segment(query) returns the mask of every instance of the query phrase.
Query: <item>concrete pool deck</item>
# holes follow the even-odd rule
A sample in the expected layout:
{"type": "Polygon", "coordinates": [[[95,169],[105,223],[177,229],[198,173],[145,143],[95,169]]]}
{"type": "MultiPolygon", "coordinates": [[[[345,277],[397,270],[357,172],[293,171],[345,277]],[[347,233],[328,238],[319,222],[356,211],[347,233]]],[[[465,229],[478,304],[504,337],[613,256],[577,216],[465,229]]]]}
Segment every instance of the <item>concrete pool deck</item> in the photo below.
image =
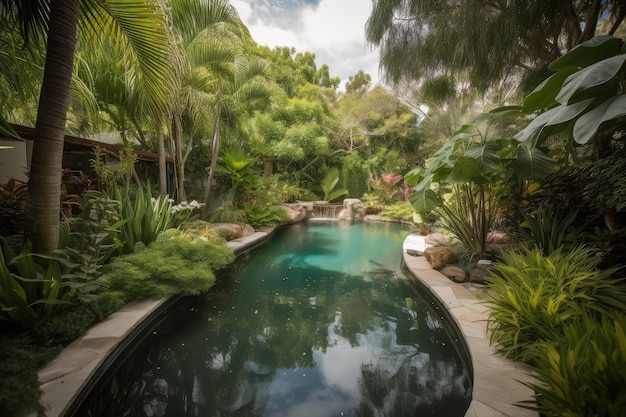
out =
{"type": "MultiPolygon", "coordinates": [[[[486,331],[487,308],[479,302],[478,293],[483,289],[454,283],[431,267],[424,257],[416,257],[403,253],[404,260],[410,272],[435,294],[448,309],[463,332],[471,353],[474,374],[473,399],[465,417],[536,417],[537,413],[517,407],[513,403],[532,399],[532,391],[517,381],[529,381],[528,372],[520,365],[496,355],[488,342],[486,331]]],[[[168,300],[152,300],[130,303],[90,329],[82,336],[66,347],[61,354],[39,372],[42,393],[41,402],[48,417],[65,417],[77,395],[99,371],[106,362],[112,360],[112,353],[117,348],[124,345],[124,340],[141,326],[154,312],[165,308],[168,300]]],[[[237,254],[261,243],[271,236],[273,228],[242,238],[229,241],[228,246],[237,254]]]]}

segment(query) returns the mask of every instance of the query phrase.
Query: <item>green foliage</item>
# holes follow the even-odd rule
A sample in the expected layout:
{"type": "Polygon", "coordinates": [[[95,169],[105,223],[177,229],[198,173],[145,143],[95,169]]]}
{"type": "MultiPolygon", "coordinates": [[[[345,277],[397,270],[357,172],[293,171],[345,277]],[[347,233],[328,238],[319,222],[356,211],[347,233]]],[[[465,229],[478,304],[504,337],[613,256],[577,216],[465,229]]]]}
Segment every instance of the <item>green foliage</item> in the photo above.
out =
{"type": "Polygon", "coordinates": [[[114,182],[111,189],[112,198],[121,202],[121,216],[124,222],[119,229],[119,233],[115,234],[116,240],[122,244],[116,253],[123,254],[134,253],[136,244],[148,245],[155,240],[160,233],[170,227],[172,219],[172,214],[170,211],[170,203],[166,197],[160,196],[153,199],[149,182],[144,190],[141,186],[137,191],[133,199],[127,195],[123,197],[114,182]]]}
{"type": "Polygon", "coordinates": [[[626,95],[624,95],[623,81],[626,69],[624,65],[626,58],[619,39],[611,36],[599,36],[579,45],[548,66],[554,73],[534,90],[524,101],[523,111],[529,113],[544,109],[529,125],[514,137],[521,142],[530,141],[539,145],[552,135],[562,133],[569,135],[578,144],[585,144],[599,136],[611,136],[625,127],[624,120],[626,113],[626,95]]]}
{"type": "Polygon", "coordinates": [[[76,249],[69,247],[47,256],[33,254],[29,243],[25,244],[17,254],[2,238],[0,257],[0,321],[9,321],[26,329],[33,327],[42,320],[52,317],[60,311],[79,302],[91,301],[95,298],[94,294],[100,287],[94,279],[99,275],[93,252],[82,254],[76,249]]]}
{"type": "Polygon", "coordinates": [[[542,178],[553,170],[555,162],[538,149],[519,146],[511,139],[500,139],[508,136],[508,130],[501,125],[510,117],[519,114],[519,107],[503,107],[487,113],[482,113],[458,129],[443,147],[439,149],[431,159],[427,161],[426,169],[417,168],[405,175],[405,183],[416,186],[410,200],[416,212],[426,214],[436,209],[449,230],[469,248],[477,254],[486,253],[486,237],[493,223],[496,210],[495,204],[496,200],[495,189],[502,191],[513,178],[524,179],[542,178]],[[488,133],[494,129],[497,133],[488,133]],[[452,189],[452,195],[447,194],[452,189]]]}
{"type": "Polygon", "coordinates": [[[276,205],[288,202],[294,202],[299,199],[304,194],[304,190],[297,186],[293,182],[282,180],[279,175],[272,175],[272,176],[260,178],[255,189],[250,191],[250,198],[258,204],[276,205]]]}
{"type": "Polygon", "coordinates": [[[401,202],[394,204],[385,206],[380,215],[381,217],[394,220],[399,220],[407,222],[413,222],[414,209],[409,202],[401,202]]]}
{"type": "Polygon", "coordinates": [[[348,192],[348,197],[361,198],[368,190],[368,174],[363,161],[355,151],[342,159],[342,164],[341,175],[343,182],[343,186],[348,192]]]}
{"type": "Polygon", "coordinates": [[[616,152],[611,155],[596,161],[590,162],[583,164],[579,167],[580,174],[580,178],[584,183],[582,194],[585,204],[589,205],[600,214],[626,212],[626,147],[619,152],[616,152]]]}
{"type": "Polygon", "coordinates": [[[40,322],[36,328],[21,333],[8,333],[0,332],[0,355],[3,359],[0,364],[0,415],[20,417],[36,411],[43,414],[39,401],[40,393],[38,371],[56,356],[60,352],[61,347],[68,344],[82,334],[96,322],[102,320],[123,305],[122,299],[114,293],[103,293],[97,300],[71,308],[56,315],[48,320],[40,322]]]}
{"type": "Polygon", "coordinates": [[[0,366],[0,415],[8,417],[21,417],[37,411],[38,415],[44,414],[43,408],[39,403],[40,391],[38,375],[38,370],[55,357],[60,351],[60,346],[43,346],[31,334],[6,335],[0,333],[0,355],[1,359],[0,366]]]}
{"type": "Polygon", "coordinates": [[[348,191],[342,188],[336,188],[339,182],[339,172],[337,168],[331,168],[321,182],[320,186],[321,186],[323,193],[323,200],[330,202],[348,193],[348,191]]]}
{"type": "Polygon", "coordinates": [[[466,184],[452,184],[453,192],[448,196],[447,200],[434,211],[442,220],[442,226],[449,231],[468,249],[472,251],[474,255],[482,255],[487,253],[487,236],[494,223],[496,208],[494,202],[495,195],[488,186],[478,186],[466,182],[466,184]]]}
{"type": "Polygon", "coordinates": [[[209,215],[209,221],[213,223],[246,223],[246,216],[245,211],[241,209],[237,209],[229,206],[223,206],[218,208],[209,215]]]}
{"type": "Polygon", "coordinates": [[[123,222],[120,218],[120,201],[109,198],[106,194],[94,191],[88,191],[74,203],[80,215],[68,220],[70,229],[61,235],[59,248],[50,255],[45,256],[32,253],[30,244],[26,243],[17,254],[3,239],[0,257],[0,319],[12,321],[25,328],[29,328],[40,322],[73,305],[93,301],[100,287],[96,280],[100,276],[102,267],[108,260],[116,248],[114,238],[123,222]]]}
{"type": "Polygon", "coordinates": [[[136,160],[136,156],[130,147],[124,148],[120,153],[118,162],[106,162],[104,151],[99,146],[94,150],[94,159],[91,160],[91,165],[100,180],[104,183],[107,188],[112,186],[120,181],[124,186],[125,194],[129,193],[132,178],[134,170],[134,165],[136,160]]]}
{"type": "Polygon", "coordinates": [[[527,384],[535,391],[538,399],[537,404],[527,406],[545,416],[579,416],[622,417],[626,408],[626,323],[626,317],[621,311],[615,314],[604,316],[599,320],[584,314],[579,320],[567,324],[562,330],[563,338],[554,342],[543,342],[536,344],[537,354],[532,365],[533,377],[537,382],[527,384]]]}
{"type": "Polygon", "coordinates": [[[101,277],[103,283],[113,291],[119,291],[124,294],[126,301],[149,298],[160,298],[182,292],[186,294],[198,294],[209,289],[215,282],[214,271],[224,267],[234,260],[234,254],[225,244],[218,240],[192,239],[185,236],[178,229],[171,229],[159,235],[156,241],[140,252],[115,258],[111,263],[108,272],[101,277]]]}
{"type": "Polygon", "coordinates": [[[256,203],[243,203],[242,207],[246,217],[246,223],[250,224],[252,227],[257,228],[268,225],[284,223],[290,220],[289,216],[285,210],[285,209],[279,206],[271,205],[264,205],[256,203]]]}
{"type": "Polygon", "coordinates": [[[536,352],[536,344],[540,342],[561,340],[564,326],[578,321],[587,315],[598,317],[626,310],[626,286],[612,276],[616,270],[598,270],[599,258],[592,255],[591,251],[580,246],[566,253],[559,249],[546,256],[538,248],[524,249],[519,253],[504,253],[488,278],[491,292],[487,297],[486,304],[491,310],[488,321],[490,341],[496,347],[497,351],[505,356],[533,363],[536,352]]]}
{"type": "Polygon", "coordinates": [[[215,172],[224,174],[230,179],[230,190],[233,196],[233,204],[237,205],[241,193],[248,191],[256,185],[259,175],[254,165],[257,159],[248,157],[240,150],[234,149],[227,151],[218,163],[215,172]]]}
{"type": "Polygon", "coordinates": [[[582,227],[575,229],[572,225],[578,213],[578,210],[563,211],[558,205],[556,207],[549,203],[540,203],[538,207],[531,212],[521,211],[521,214],[524,220],[520,225],[520,229],[527,239],[546,256],[561,248],[569,249],[576,244],[576,239],[580,234],[582,227]]]}

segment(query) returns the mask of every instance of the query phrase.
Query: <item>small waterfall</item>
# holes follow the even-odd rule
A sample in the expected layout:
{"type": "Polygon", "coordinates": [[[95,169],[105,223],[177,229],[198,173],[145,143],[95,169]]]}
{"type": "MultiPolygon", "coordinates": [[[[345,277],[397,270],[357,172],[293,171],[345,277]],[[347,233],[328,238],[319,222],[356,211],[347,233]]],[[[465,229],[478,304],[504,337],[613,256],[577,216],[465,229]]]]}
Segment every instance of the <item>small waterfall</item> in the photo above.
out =
{"type": "Polygon", "coordinates": [[[343,208],[343,204],[319,203],[321,204],[314,204],[312,210],[309,215],[309,218],[334,219],[338,219],[339,215],[343,208]]]}

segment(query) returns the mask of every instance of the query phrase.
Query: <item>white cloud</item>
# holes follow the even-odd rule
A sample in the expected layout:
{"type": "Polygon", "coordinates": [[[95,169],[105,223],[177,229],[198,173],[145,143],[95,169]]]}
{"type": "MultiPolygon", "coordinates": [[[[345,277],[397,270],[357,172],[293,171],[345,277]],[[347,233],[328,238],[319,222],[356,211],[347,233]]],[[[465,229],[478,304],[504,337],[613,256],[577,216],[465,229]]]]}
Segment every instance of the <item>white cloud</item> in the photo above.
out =
{"type": "Polygon", "coordinates": [[[299,4],[262,0],[231,0],[231,4],[235,7],[257,43],[271,47],[280,46],[295,47],[298,52],[311,52],[315,54],[317,65],[328,64],[331,75],[341,77],[343,87],[349,76],[363,70],[371,75],[373,83],[378,82],[378,53],[366,45],[365,36],[365,24],[371,12],[371,2],[364,0],[321,0],[316,5],[309,4],[299,4]]]}

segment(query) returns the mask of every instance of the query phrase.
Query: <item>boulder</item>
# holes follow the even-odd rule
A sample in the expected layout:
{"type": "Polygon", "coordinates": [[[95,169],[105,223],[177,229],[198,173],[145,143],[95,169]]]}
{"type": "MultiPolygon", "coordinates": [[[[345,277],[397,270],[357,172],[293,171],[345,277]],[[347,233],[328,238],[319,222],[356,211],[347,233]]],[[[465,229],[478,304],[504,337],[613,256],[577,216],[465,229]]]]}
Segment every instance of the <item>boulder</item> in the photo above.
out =
{"type": "Polygon", "coordinates": [[[491,274],[489,270],[491,265],[491,261],[479,261],[477,265],[473,268],[471,270],[469,274],[469,278],[470,282],[475,283],[481,283],[479,284],[485,283],[485,277],[491,274]]]}
{"type": "Polygon", "coordinates": [[[465,271],[461,268],[454,265],[450,265],[443,268],[440,272],[445,276],[452,280],[454,282],[459,283],[464,283],[467,279],[467,275],[465,271]]]}
{"type": "Polygon", "coordinates": [[[425,239],[425,244],[428,246],[442,246],[448,243],[449,242],[449,238],[443,234],[439,233],[431,233],[433,234],[428,234],[425,239]]]}
{"type": "Polygon", "coordinates": [[[243,237],[249,236],[255,233],[254,229],[250,225],[246,224],[230,223],[215,223],[211,225],[211,229],[219,234],[223,238],[228,241],[243,237]]]}
{"type": "Polygon", "coordinates": [[[290,219],[289,223],[295,223],[301,221],[305,219],[307,215],[307,209],[304,205],[288,204],[283,204],[282,206],[287,213],[290,219]]]}
{"type": "Polygon", "coordinates": [[[343,200],[343,208],[338,215],[338,219],[343,220],[341,219],[359,220],[363,219],[366,213],[366,208],[363,202],[358,199],[351,198],[343,200]]]}
{"type": "Polygon", "coordinates": [[[424,255],[434,269],[439,269],[447,264],[451,264],[456,263],[458,259],[453,251],[449,248],[445,246],[438,246],[436,247],[430,247],[425,249],[424,255]]]}

